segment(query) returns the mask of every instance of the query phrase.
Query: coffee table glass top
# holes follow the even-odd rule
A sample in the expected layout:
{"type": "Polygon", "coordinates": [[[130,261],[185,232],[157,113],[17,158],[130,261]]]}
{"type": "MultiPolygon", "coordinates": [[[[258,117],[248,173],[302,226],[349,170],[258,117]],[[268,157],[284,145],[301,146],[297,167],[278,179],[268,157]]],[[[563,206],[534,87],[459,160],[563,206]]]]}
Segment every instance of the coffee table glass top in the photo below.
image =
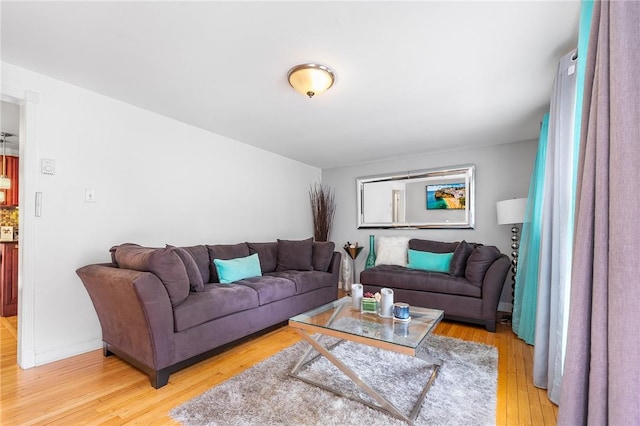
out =
{"type": "Polygon", "coordinates": [[[384,318],[372,313],[362,313],[351,308],[351,297],[344,297],[299,315],[290,318],[289,322],[293,327],[307,328],[313,331],[314,327],[344,333],[363,338],[367,338],[410,348],[417,349],[426,337],[435,327],[443,317],[444,312],[440,310],[410,306],[410,321],[401,321],[390,318],[384,318]]]}

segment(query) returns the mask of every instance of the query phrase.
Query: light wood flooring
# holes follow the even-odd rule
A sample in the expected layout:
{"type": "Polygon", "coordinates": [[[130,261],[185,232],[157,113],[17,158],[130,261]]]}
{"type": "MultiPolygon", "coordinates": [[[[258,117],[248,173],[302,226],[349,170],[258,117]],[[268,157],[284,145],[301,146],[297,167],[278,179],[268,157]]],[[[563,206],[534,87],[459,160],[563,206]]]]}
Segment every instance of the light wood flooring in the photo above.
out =
{"type": "MultiPolygon", "coordinates": [[[[157,390],[150,386],[147,376],[122,361],[116,356],[105,358],[99,350],[27,370],[21,370],[16,363],[17,317],[0,318],[0,424],[4,426],[45,424],[68,425],[175,424],[167,414],[171,409],[300,340],[292,329],[285,327],[242,344],[214,357],[171,375],[169,384],[157,390]]],[[[532,386],[532,348],[517,338],[508,325],[500,324],[496,333],[489,333],[482,327],[444,321],[437,326],[436,334],[497,346],[499,353],[497,409],[496,414],[497,425],[556,425],[557,407],[547,399],[545,391],[532,386]]]]}

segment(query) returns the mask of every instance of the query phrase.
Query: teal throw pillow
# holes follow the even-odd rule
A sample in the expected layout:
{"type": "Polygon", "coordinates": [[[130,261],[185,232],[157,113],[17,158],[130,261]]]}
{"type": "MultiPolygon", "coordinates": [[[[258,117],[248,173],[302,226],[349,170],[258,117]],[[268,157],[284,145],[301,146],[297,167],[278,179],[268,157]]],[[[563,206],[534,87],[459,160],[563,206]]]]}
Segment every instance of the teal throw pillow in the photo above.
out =
{"type": "Polygon", "coordinates": [[[408,258],[409,262],[407,268],[424,270],[438,272],[448,273],[450,269],[450,264],[453,257],[453,252],[449,253],[435,253],[408,249],[408,258]]]}
{"type": "Polygon", "coordinates": [[[228,284],[247,278],[262,276],[258,254],[255,253],[246,257],[227,260],[215,259],[213,261],[216,268],[220,283],[228,284]]]}

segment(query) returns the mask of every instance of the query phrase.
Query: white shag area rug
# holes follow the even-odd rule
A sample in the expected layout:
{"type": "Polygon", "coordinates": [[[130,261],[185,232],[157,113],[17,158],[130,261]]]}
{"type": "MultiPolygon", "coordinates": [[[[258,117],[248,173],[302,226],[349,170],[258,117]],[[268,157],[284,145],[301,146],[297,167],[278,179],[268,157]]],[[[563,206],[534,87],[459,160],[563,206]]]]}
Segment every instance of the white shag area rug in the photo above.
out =
{"type": "MultiPolygon", "coordinates": [[[[306,342],[299,342],[172,410],[169,415],[185,426],[218,425],[222,426],[319,425],[325,426],[338,425],[405,425],[403,421],[358,402],[339,396],[289,376],[289,372],[309,346],[306,342]]],[[[440,371],[428,393],[414,425],[495,425],[498,353],[496,347],[431,334],[423,350],[443,361],[440,371]]],[[[419,359],[350,342],[342,342],[333,349],[333,353],[403,412],[409,414],[434,367],[419,359]]],[[[331,385],[347,393],[370,400],[342,372],[321,356],[299,374],[331,385]]]]}

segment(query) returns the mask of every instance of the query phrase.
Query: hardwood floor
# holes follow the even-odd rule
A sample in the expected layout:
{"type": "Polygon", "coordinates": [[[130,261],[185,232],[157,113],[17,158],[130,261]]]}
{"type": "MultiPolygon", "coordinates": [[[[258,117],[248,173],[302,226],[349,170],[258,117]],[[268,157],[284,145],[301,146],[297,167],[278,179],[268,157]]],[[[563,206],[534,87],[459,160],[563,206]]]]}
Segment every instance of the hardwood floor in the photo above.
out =
{"type": "MultiPolygon", "coordinates": [[[[17,317],[0,318],[0,424],[5,426],[51,424],[69,425],[176,424],[167,414],[171,409],[236,374],[300,340],[297,334],[287,326],[235,347],[217,356],[171,375],[169,385],[157,390],[150,386],[147,376],[125,363],[115,356],[105,358],[99,350],[31,369],[21,370],[16,363],[17,317]]],[[[481,327],[443,321],[436,329],[437,334],[496,346],[499,350],[498,387],[496,418],[496,425],[556,425],[557,409],[546,397],[546,391],[535,388],[532,384],[532,348],[513,335],[508,325],[499,324],[496,333],[490,333],[481,327]]]]}

